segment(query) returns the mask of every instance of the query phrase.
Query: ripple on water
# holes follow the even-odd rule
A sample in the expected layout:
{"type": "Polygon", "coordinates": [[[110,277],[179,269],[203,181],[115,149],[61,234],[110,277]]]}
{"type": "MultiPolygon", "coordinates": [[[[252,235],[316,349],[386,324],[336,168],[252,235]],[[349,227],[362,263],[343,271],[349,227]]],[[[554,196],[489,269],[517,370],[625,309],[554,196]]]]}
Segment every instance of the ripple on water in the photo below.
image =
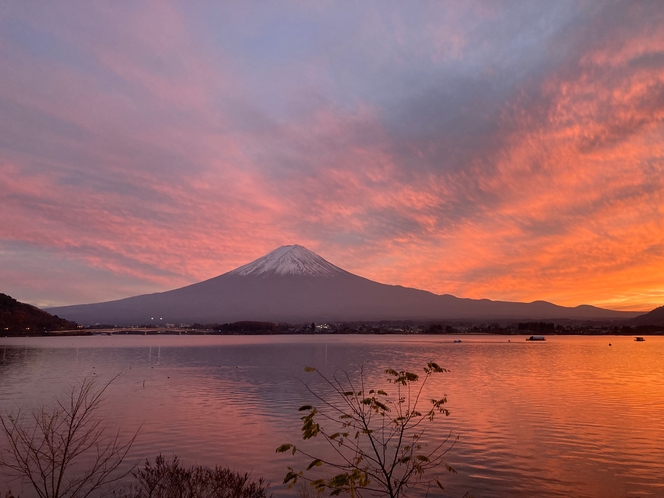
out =
{"type": "Polygon", "coordinates": [[[386,366],[418,370],[431,359],[452,371],[432,381],[424,397],[447,393],[451,414],[425,436],[433,445],[452,432],[460,438],[446,458],[460,473],[443,477],[449,496],[461,496],[467,491],[479,497],[577,496],[587,497],[664,496],[664,395],[664,338],[649,338],[645,344],[635,344],[632,338],[551,337],[545,344],[530,344],[512,337],[509,344],[504,337],[464,337],[461,345],[446,337],[183,337],[114,337],[4,341],[0,358],[0,405],[3,409],[46,401],[83,375],[95,375],[101,382],[122,371],[121,377],[110,387],[104,413],[107,423],[131,431],[142,425],[141,434],[130,455],[135,459],[177,453],[183,462],[222,465],[264,476],[273,482],[276,497],[289,494],[279,484],[290,461],[286,455],[275,455],[274,449],[284,441],[298,442],[300,423],[297,407],[311,401],[302,383],[314,380],[302,370],[305,365],[315,366],[330,375],[344,370],[355,376],[363,364],[369,380],[381,383],[386,366]]]}

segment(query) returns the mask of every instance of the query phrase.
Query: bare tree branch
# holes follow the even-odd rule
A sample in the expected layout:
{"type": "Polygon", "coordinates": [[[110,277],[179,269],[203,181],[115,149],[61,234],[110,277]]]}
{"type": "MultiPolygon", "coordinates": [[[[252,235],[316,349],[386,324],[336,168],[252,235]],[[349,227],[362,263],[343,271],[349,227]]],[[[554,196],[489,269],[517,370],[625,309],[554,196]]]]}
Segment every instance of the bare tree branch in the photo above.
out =
{"type": "Polygon", "coordinates": [[[116,376],[96,390],[94,379],[85,378],[78,384],[71,387],[65,396],[55,400],[51,407],[44,405],[26,414],[20,410],[14,415],[0,415],[0,426],[7,440],[7,446],[0,449],[0,470],[12,478],[30,484],[40,498],[85,498],[104,489],[110,489],[132,471],[135,466],[119,471],[140,430],[125,438],[120,431],[110,434],[101,416],[100,409],[103,405],[105,391],[119,377],[116,376]]]}

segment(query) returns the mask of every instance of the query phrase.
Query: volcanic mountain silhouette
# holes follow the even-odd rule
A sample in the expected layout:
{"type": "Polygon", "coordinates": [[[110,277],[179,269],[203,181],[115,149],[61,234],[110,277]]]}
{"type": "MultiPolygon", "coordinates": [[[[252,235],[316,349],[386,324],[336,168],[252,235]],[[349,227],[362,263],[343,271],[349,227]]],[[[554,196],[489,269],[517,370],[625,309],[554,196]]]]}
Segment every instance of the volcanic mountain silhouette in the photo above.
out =
{"type": "Polygon", "coordinates": [[[134,325],[154,323],[223,323],[246,320],[298,323],[309,322],[401,320],[463,320],[482,321],[506,319],[535,320],[558,319],[594,319],[598,320],[629,319],[639,314],[613,311],[585,305],[572,308],[559,306],[543,301],[524,303],[458,298],[451,295],[437,295],[426,291],[378,283],[348,272],[330,263],[318,255],[299,245],[281,247],[250,263],[212,279],[170,291],[127,298],[108,302],[50,308],[50,312],[85,325],[98,323],[120,325],[134,325]]]}

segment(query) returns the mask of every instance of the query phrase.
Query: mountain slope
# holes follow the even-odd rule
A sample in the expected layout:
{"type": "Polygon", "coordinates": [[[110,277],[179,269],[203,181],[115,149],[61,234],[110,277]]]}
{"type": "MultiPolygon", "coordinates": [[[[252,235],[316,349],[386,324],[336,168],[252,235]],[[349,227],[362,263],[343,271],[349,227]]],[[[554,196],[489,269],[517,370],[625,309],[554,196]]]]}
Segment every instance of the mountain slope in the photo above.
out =
{"type": "Polygon", "coordinates": [[[664,326],[664,305],[653,310],[648,313],[642,315],[635,318],[630,321],[630,325],[634,325],[638,326],[643,325],[664,326]]]}
{"type": "Polygon", "coordinates": [[[33,306],[18,301],[7,295],[0,293],[0,335],[33,335],[42,333],[45,331],[75,329],[77,324],[52,315],[33,306]]]}
{"type": "Polygon", "coordinates": [[[288,322],[429,319],[554,319],[559,318],[582,319],[627,319],[637,315],[584,306],[565,308],[541,301],[528,304],[485,300],[460,299],[450,295],[436,295],[426,291],[382,284],[350,273],[330,263],[302,246],[282,246],[257,260],[220,276],[189,286],[161,293],[138,296],[111,302],[53,308],[48,310],[84,324],[101,323],[124,325],[158,323],[194,323],[229,322],[243,320],[282,321],[288,322]]]}

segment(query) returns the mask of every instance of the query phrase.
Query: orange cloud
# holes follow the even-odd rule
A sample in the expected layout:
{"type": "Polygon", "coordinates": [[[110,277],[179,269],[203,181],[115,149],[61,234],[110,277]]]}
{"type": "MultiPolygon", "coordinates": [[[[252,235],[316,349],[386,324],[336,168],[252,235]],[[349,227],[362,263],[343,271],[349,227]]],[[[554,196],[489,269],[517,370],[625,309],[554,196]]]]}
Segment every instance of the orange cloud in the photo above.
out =
{"type": "MultiPolygon", "coordinates": [[[[129,9],[86,7],[81,24],[73,17],[63,25],[53,22],[48,11],[30,11],[21,18],[32,34],[0,34],[2,106],[0,157],[0,246],[18,262],[22,252],[39,251],[57,265],[71,265],[114,286],[102,298],[123,297],[129,290],[117,278],[129,278],[137,292],[164,290],[218,275],[286,243],[301,243],[348,270],[376,280],[469,297],[529,301],[543,298],[566,306],[587,303],[622,309],[649,309],[661,304],[664,291],[657,277],[664,268],[663,211],[664,42],[655,13],[630,6],[563,10],[580,25],[533,11],[512,16],[498,7],[431,8],[430,19],[420,32],[412,28],[423,21],[406,13],[362,12],[366,24],[345,22],[347,43],[340,46],[327,23],[325,7],[305,11],[304,34],[309,23],[321,23],[304,44],[288,39],[290,32],[265,15],[254,18],[248,10],[221,12],[244,27],[227,40],[231,30],[210,31],[184,7],[167,3],[156,9],[140,6],[129,9]],[[54,54],[37,44],[40,34],[61,51],[54,54]],[[373,48],[386,46],[377,60],[373,48]],[[542,36],[532,25],[546,26],[542,36]]],[[[0,275],[12,283],[21,279],[7,270],[0,275]]],[[[54,296],[38,300],[65,305],[54,296]]],[[[103,294],[91,288],[87,301],[103,294]]],[[[46,288],[35,275],[35,287],[46,288]]]]}

